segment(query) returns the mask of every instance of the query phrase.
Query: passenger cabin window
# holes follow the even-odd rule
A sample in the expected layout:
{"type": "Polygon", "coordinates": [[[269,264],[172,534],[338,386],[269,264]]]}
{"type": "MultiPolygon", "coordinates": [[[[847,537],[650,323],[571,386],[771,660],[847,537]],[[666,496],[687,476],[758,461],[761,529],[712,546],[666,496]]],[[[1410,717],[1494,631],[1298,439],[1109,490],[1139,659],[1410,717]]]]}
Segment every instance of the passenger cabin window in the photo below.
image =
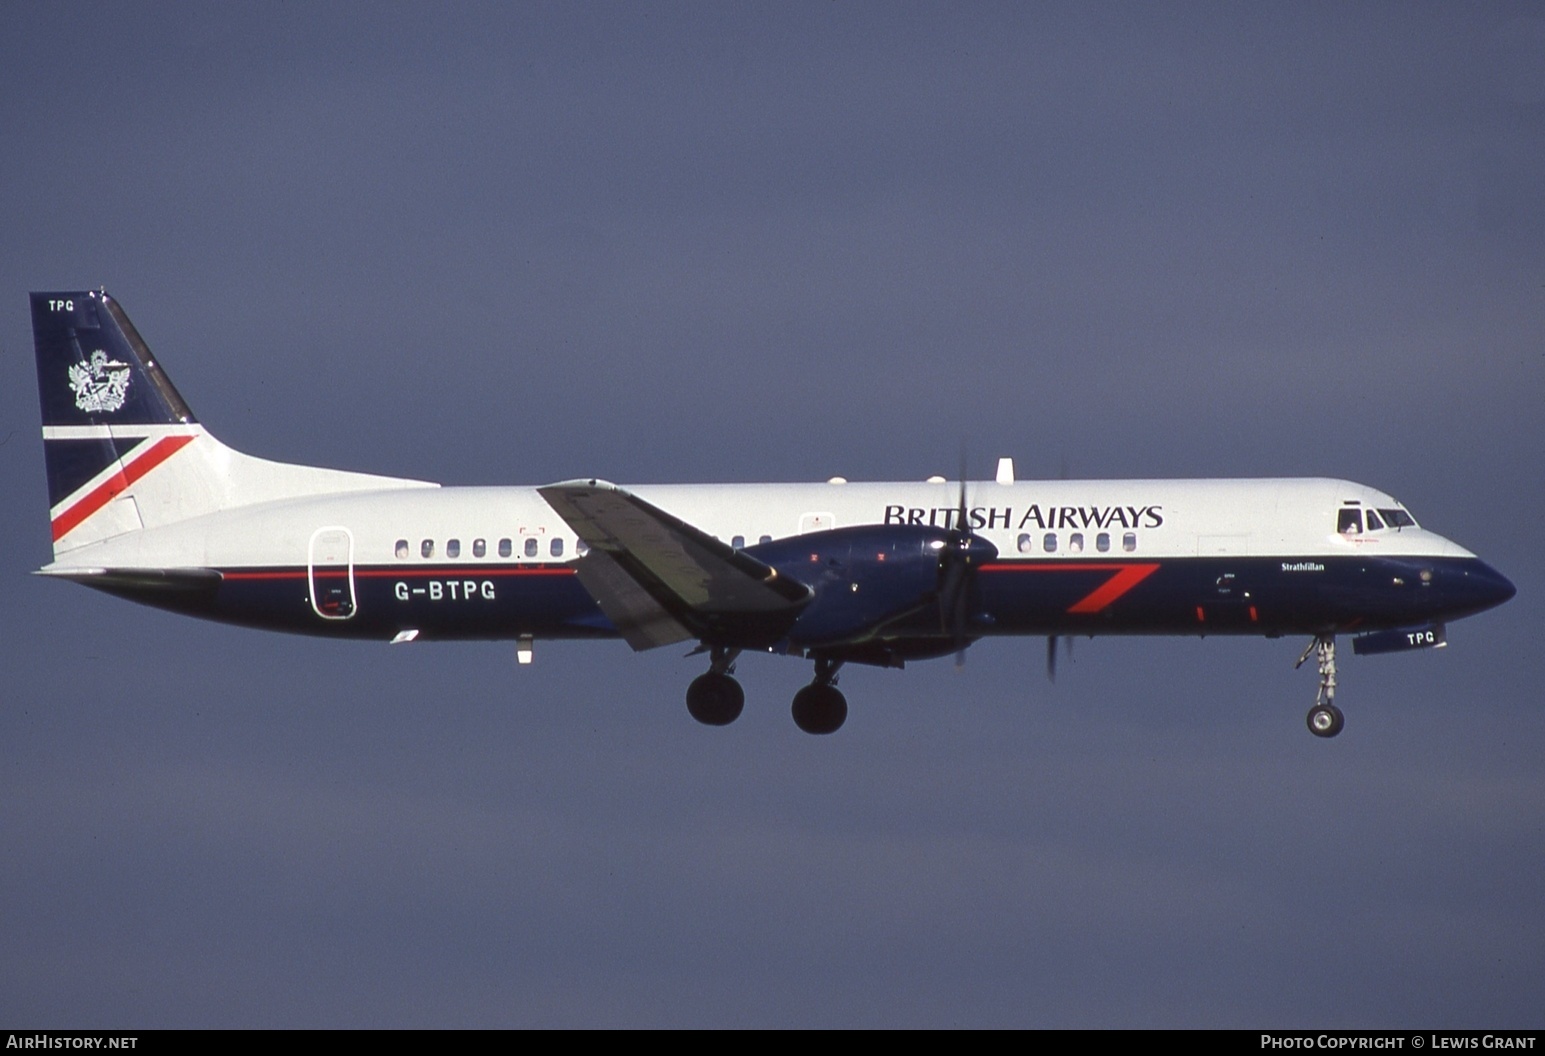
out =
{"type": "Polygon", "coordinates": [[[1136,550],[1137,544],[1137,538],[1135,533],[1129,532],[1123,534],[1122,547],[1125,552],[1132,552],[1136,550]]]}
{"type": "Polygon", "coordinates": [[[1342,534],[1362,534],[1362,519],[1360,510],[1348,508],[1338,512],[1337,531],[1342,534]]]}
{"type": "Polygon", "coordinates": [[[472,553],[475,558],[482,558],[486,556],[486,541],[481,538],[473,540],[472,549],[472,553]]]}
{"type": "Polygon", "coordinates": [[[1070,535],[1069,553],[1082,553],[1084,542],[1082,533],[1075,532],[1070,535]]]}
{"type": "Polygon", "coordinates": [[[1096,536],[1096,550],[1103,553],[1109,551],[1111,542],[1109,533],[1101,532],[1096,536]]]}
{"type": "Polygon", "coordinates": [[[1057,535],[1049,532],[1045,534],[1043,541],[1043,550],[1048,553],[1055,553],[1057,550],[1057,535]]]}
{"type": "Polygon", "coordinates": [[[426,559],[433,557],[435,549],[434,541],[430,539],[426,539],[421,542],[420,551],[422,557],[426,559]]]}
{"type": "Polygon", "coordinates": [[[590,547],[582,538],[576,541],[575,551],[577,556],[584,557],[589,551],[590,547]]]}
{"type": "Polygon", "coordinates": [[[745,545],[745,537],[739,534],[732,536],[731,545],[735,550],[743,549],[745,545]]]}
{"type": "Polygon", "coordinates": [[[447,541],[446,546],[446,554],[448,558],[457,558],[460,556],[461,546],[459,540],[454,538],[447,541]]]}
{"type": "Polygon", "coordinates": [[[400,560],[408,558],[410,553],[409,542],[405,539],[400,539],[396,541],[394,553],[396,558],[400,560]]]}
{"type": "Polygon", "coordinates": [[[1018,552],[1023,553],[1028,553],[1032,551],[1033,545],[1032,536],[1028,533],[1020,533],[1017,538],[1016,544],[1018,552]]]}
{"type": "Polygon", "coordinates": [[[511,538],[501,538],[498,542],[497,548],[498,554],[501,558],[507,558],[511,556],[513,551],[511,538]]]}
{"type": "Polygon", "coordinates": [[[772,537],[769,535],[762,535],[759,539],[759,543],[762,544],[770,543],[772,541],[772,537]]]}
{"type": "Polygon", "coordinates": [[[564,542],[562,538],[556,537],[551,540],[549,551],[551,556],[555,558],[562,557],[564,550],[564,542]]]}
{"type": "Polygon", "coordinates": [[[524,553],[526,557],[537,557],[539,545],[538,540],[534,537],[529,537],[525,540],[524,549],[524,553]]]}

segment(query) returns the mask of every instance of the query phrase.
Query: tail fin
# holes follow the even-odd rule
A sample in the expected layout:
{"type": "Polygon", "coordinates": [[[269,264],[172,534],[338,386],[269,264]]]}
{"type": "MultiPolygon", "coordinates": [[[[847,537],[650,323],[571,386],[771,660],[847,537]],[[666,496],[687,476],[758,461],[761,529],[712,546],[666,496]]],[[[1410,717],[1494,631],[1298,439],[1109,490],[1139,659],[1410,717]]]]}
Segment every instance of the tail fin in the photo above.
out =
{"type": "Polygon", "coordinates": [[[122,309],[102,292],[32,293],[31,306],[44,427],[183,425],[196,423],[191,411],[151,355],[149,349],[122,309]]]}
{"type": "Polygon", "coordinates": [[[31,304],[55,556],[117,535],[251,503],[322,493],[420,485],[412,481],[276,463],[248,457],[223,446],[202,428],[120,306],[102,291],[32,293],[31,304]]]}
{"type": "Polygon", "coordinates": [[[144,526],[132,490],[133,484],[195,439],[197,422],[120,307],[102,292],[32,293],[31,304],[55,553],[144,526]]]}

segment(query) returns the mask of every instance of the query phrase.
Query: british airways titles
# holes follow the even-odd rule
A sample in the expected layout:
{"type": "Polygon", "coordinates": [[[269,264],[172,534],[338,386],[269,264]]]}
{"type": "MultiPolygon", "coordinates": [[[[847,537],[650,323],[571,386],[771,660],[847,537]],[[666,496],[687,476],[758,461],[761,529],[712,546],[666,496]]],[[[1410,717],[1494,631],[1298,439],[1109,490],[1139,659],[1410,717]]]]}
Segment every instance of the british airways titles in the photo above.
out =
{"type": "MultiPolygon", "coordinates": [[[[1032,504],[1016,515],[1015,507],[973,507],[966,511],[970,529],[1022,529],[1032,526],[1043,530],[1107,528],[1159,528],[1164,522],[1161,506],[1045,506],[1032,504]]],[[[908,507],[902,503],[885,506],[884,523],[888,525],[922,525],[958,529],[959,511],[953,507],[908,507]]]]}

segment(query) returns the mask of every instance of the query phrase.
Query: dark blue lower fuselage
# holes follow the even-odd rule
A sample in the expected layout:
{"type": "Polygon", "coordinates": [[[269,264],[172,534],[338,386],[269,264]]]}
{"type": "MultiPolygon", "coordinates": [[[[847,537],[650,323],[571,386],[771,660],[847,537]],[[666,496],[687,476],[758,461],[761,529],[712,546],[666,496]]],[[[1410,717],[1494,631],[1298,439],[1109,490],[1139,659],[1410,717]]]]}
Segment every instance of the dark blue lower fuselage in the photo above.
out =
{"type": "MultiPolygon", "coordinates": [[[[982,566],[976,574],[969,605],[969,635],[1094,635],[1323,634],[1403,627],[1467,616],[1502,603],[1516,592],[1509,581],[1479,559],[1410,557],[1208,557],[1144,561],[1083,559],[998,560],[982,566]]],[[[424,640],[615,637],[616,631],[567,564],[470,563],[466,564],[362,566],[347,570],[313,571],[305,567],[219,570],[219,579],[178,588],[98,584],[105,591],[178,612],[245,626],[326,636],[387,640],[408,629],[424,640]]],[[[930,639],[944,639],[937,607],[924,604],[914,613],[884,627],[876,637],[914,642],[920,656],[930,639]]]]}

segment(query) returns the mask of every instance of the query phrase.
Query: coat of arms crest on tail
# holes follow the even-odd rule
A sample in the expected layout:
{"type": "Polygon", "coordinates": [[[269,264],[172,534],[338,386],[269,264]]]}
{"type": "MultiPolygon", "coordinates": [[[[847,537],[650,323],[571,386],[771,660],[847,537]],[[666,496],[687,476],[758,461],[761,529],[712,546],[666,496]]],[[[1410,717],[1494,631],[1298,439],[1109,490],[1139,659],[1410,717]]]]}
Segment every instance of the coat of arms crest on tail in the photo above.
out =
{"type": "Polygon", "coordinates": [[[104,350],[93,351],[89,361],[75,364],[69,368],[69,387],[76,395],[76,407],[87,413],[115,412],[124,405],[131,376],[128,364],[109,359],[104,350]]]}

